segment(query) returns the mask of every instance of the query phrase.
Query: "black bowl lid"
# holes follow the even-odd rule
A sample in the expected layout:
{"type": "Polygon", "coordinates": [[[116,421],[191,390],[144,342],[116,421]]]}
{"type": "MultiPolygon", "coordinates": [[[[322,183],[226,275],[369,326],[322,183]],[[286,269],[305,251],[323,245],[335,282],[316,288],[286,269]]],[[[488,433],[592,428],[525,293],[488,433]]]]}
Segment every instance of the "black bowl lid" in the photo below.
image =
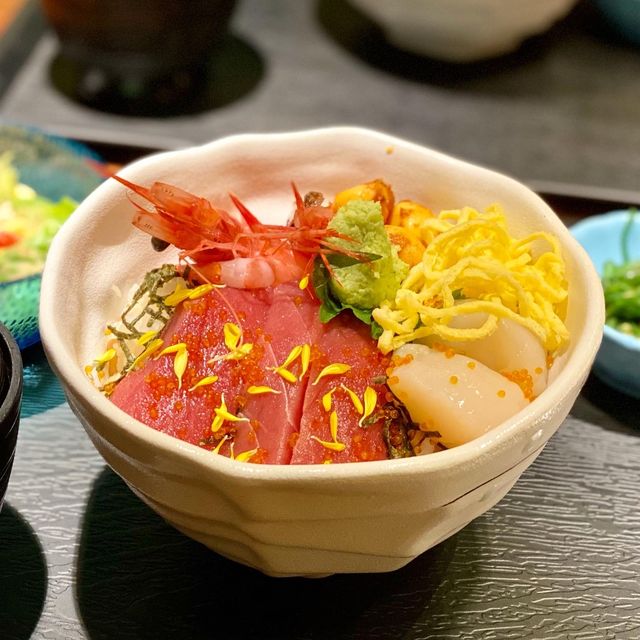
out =
{"type": "Polygon", "coordinates": [[[0,430],[13,425],[15,416],[20,406],[22,395],[23,373],[21,356],[18,346],[6,327],[0,323],[0,430]]]}

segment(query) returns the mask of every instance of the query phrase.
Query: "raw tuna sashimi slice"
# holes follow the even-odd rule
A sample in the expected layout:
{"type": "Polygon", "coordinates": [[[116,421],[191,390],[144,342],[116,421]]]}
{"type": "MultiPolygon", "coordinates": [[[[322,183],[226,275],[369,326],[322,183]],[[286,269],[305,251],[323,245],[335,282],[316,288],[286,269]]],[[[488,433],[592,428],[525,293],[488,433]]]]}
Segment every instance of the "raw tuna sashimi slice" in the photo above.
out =
{"type": "Polygon", "coordinates": [[[211,426],[215,407],[219,407],[223,395],[229,411],[234,414],[239,410],[245,387],[254,383],[252,376],[260,370],[259,363],[263,355],[260,345],[263,325],[272,301],[272,292],[268,290],[255,290],[247,291],[228,288],[221,291],[213,291],[199,299],[183,301],[161,335],[163,347],[184,342],[188,353],[188,363],[180,387],[174,369],[175,354],[149,358],[140,369],[130,372],[114,389],[110,399],[133,417],[158,430],[188,442],[213,448],[217,441],[212,436],[211,426]],[[244,361],[221,360],[209,365],[211,359],[228,353],[224,340],[224,324],[238,322],[231,309],[242,309],[241,318],[244,341],[255,343],[255,348],[244,361]],[[218,375],[218,380],[213,384],[191,389],[197,382],[210,375],[218,375]]]}
{"type": "Polygon", "coordinates": [[[291,464],[302,464],[336,462],[350,462],[387,459],[388,454],[382,431],[382,421],[365,421],[363,426],[358,425],[361,417],[347,389],[356,394],[362,403],[365,390],[368,386],[374,390],[377,398],[373,417],[387,400],[388,389],[384,383],[386,369],[389,365],[389,359],[383,356],[370,336],[369,327],[347,314],[343,313],[325,326],[316,340],[305,398],[299,433],[291,460],[291,464]],[[336,363],[345,364],[351,367],[346,373],[323,377],[314,385],[316,379],[325,366],[336,363]],[[337,417],[337,438],[338,448],[344,445],[343,451],[337,451],[319,442],[331,443],[330,415],[334,410],[337,417]],[[329,411],[323,405],[323,396],[332,391],[329,411]]]}
{"type": "Polygon", "coordinates": [[[283,363],[294,348],[306,344],[311,346],[320,330],[320,324],[317,319],[319,305],[307,294],[301,291],[296,284],[285,284],[274,288],[271,306],[267,314],[261,339],[264,354],[261,363],[263,370],[260,384],[275,389],[278,394],[249,395],[242,413],[251,419],[250,423],[238,424],[235,447],[239,451],[257,448],[263,452],[262,463],[289,464],[295,439],[300,424],[305,391],[307,387],[308,375],[300,377],[301,367],[299,360],[290,368],[299,380],[295,382],[287,381],[272,370],[283,363]]]}

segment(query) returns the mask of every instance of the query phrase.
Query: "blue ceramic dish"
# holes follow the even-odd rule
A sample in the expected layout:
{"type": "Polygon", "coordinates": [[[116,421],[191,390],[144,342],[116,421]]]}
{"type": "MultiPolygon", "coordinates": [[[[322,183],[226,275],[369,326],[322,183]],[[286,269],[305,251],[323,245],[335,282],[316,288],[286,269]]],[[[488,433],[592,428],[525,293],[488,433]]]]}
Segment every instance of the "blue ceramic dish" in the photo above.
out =
{"type": "Polygon", "coordinates": [[[596,5],[614,29],[631,42],[640,45],[640,0],[595,0],[596,5]]]}
{"type": "MultiPolygon", "coordinates": [[[[13,164],[19,172],[20,181],[30,186],[41,195],[55,201],[67,196],[79,202],[98,186],[104,178],[100,171],[100,158],[92,151],[80,143],[49,135],[35,129],[6,125],[0,127],[0,154],[10,151],[13,164]]],[[[22,350],[39,341],[38,320],[38,311],[40,288],[40,274],[8,282],[0,282],[0,321],[7,326],[22,350]]]]}
{"type": "Polygon", "coordinates": [[[20,352],[16,343],[5,326],[0,323],[0,510],[4,499],[12,467],[16,444],[21,406],[23,379],[23,373],[20,352]]]}
{"type": "MultiPolygon", "coordinates": [[[[594,371],[603,381],[620,391],[640,399],[640,339],[605,325],[603,340],[594,364],[594,371]]],[[[589,254],[599,274],[602,274],[605,262],[610,261],[620,264],[623,260],[621,240],[624,227],[628,220],[629,210],[621,210],[590,217],[578,223],[571,228],[572,235],[579,241],[589,254]]],[[[631,260],[640,259],[640,216],[637,216],[629,236],[628,248],[631,260]]]]}

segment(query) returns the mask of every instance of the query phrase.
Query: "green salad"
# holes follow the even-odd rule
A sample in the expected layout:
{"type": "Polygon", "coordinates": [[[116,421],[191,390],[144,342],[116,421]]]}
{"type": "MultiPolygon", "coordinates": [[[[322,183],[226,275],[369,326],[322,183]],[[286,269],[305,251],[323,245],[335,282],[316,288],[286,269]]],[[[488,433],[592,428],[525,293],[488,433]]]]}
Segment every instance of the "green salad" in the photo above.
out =
{"type": "Polygon", "coordinates": [[[76,208],[77,203],[65,196],[56,203],[40,195],[30,187],[20,182],[18,171],[12,163],[12,155],[8,152],[0,155],[0,282],[12,281],[41,272],[52,239],[63,223],[76,208]]]}
{"type": "Polygon", "coordinates": [[[621,238],[623,259],[622,264],[616,264],[610,261],[604,263],[602,280],[606,307],[606,324],[620,331],[640,338],[640,260],[631,260],[629,250],[629,238],[636,214],[636,210],[631,210],[621,238]]]}

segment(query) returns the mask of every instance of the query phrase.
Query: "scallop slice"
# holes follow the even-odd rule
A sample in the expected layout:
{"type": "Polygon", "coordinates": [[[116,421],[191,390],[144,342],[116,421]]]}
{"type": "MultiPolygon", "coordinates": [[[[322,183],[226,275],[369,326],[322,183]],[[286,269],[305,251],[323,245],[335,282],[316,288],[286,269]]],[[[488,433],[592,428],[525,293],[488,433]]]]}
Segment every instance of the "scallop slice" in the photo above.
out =
{"type": "Polygon", "coordinates": [[[461,445],[485,433],[512,416],[529,404],[519,386],[478,361],[463,355],[446,354],[416,343],[404,345],[394,352],[402,364],[395,366],[388,382],[392,391],[406,407],[412,419],[424,431],[437,431],[442,435],[441,442],[448,447],[461,445]]]}
{"type": "MultiPolygon", "coordinates": [[[[502,318],[498,320],[496,331],[487,337],[472,341],[437,341],[450,347],[457,353],[473,358],[497,372],[505,372],[518,376],[526,387],[526,382],[518,372],[525,370],[531,378],[532,392],[533,397],[537,397],[547,386],[547,361],[545,349],[539,339],[527,328],[508,318],[502,318]]],[[[455,316],[451,322],[451,326],[456,329],[477,328],[482,326],[488,318],[488,314],[480,312],[455,316]]],[[[434,342],[430,338],[429,343],[434,342]]]]}

